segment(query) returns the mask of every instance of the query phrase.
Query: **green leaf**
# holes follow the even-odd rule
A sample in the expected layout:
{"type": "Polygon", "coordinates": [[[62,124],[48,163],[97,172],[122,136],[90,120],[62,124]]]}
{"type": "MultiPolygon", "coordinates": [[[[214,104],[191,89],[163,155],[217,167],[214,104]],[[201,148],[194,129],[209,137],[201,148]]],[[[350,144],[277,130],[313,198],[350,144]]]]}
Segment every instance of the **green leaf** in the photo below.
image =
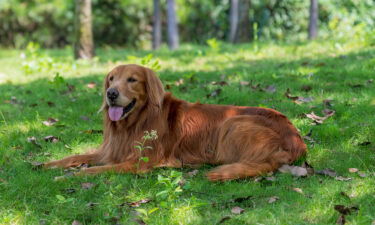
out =
{"type": "Polygon", "coordinates": [[[60,201],[65,201],[66,200],[64,196],[60,195],[56,195],[56,198],[60,201]]]}

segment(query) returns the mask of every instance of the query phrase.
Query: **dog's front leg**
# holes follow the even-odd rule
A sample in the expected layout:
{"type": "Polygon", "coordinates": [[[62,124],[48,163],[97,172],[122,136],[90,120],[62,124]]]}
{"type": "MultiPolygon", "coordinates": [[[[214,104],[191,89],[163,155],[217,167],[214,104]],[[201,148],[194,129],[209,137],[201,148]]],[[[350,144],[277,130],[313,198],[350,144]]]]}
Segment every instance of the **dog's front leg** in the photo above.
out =
{"type": "Polygon", "coordinates": [[[98,154],[94,153],[91,154],[75,155],[67,157],[63,159],[49,162],[44,164],[44,167],[47,168],[64,168],[75,167],[79,166],[83,164],[95,164],[98,162],[99,156],[98,154]]]}
{"type": "Polygon", "coordinates": [[[137,164],[139,163],[137,162],[132,162],[127,162],[110,165],[98,166],[86,168],[81,169],[79,172],[75,173],[75,175],[82,175],[97,174],[109,171],[111,171],[119,173],[142,173],[147,172],[151,169],[144,165],[141,166],[137,164]]]}

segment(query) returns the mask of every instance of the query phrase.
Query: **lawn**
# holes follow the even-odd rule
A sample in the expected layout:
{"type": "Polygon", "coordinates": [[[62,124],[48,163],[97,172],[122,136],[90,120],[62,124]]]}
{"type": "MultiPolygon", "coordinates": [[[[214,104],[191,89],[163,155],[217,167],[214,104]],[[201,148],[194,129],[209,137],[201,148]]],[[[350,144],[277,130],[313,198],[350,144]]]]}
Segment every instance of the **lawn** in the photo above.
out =
{"type": "Polygon", "coordinates": [[[171,52],[164,48],[155,52],[113,48],[97,48],[97,57],[91,62],[73,61],[71,48],[44,50],[31,45],[27,51],[0,49],[0,224],[143,224],[277,224],[334,224],[340,216],[337,205],[350,208],[349,212],[345,217],[347,224],[371,224],[375,219],[375,83],[375,48],[358,41],[350,40],[338,42],[332,40],[295,43],[263,43],[236,45],[211,42],[210,46],[183,45],[179,50],[171,52]],[[278,172],[261,177],[220,183],[210,183],[204,175],[213,166],[207,165],[197,169],[158,169],[143,175],[107,173],[95,176],[78,177],[68,176],[72,171],[38,169],[35,162],[44,162],[83,152],[89,148],[94,148],[101,143],[102,115],[97,113],[102,100],[102,80],[105,74],[117,64],[135,63],[148,65],[156,69],[166,88],[179,98],[194,102],[268,107],[276,109],[289,117],[305,138],[308,146],[308,156],[296,162],[297,167],[306,160],[316,171],[330,169],[337,173],[330,176],[315,174],[304,177],[278,172]],[[320,124],[305,115],[313,112],[319,116],[330,115],[320,124]],[[243,208],[243,212],[237,215],[233,207],[243,208]]]}

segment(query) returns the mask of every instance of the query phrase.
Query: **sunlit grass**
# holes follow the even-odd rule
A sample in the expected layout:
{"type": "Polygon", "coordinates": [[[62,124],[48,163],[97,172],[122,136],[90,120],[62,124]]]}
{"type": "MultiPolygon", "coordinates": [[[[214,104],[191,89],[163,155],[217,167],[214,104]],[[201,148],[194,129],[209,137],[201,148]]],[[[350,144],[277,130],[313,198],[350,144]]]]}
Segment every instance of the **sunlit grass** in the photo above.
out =
{"type": "Polygon", "coordinates": [[[375,218],[375,196],[374,187],[375,159],[374,155],[375,123],[374,117],[375,107],[374,68],[375,49],[355,40],[348,40],[344,42],[322,41],[295,43],[269,43],[243,44],[235,46],[222,43],[217,50],[207,46],[183,45],[179,51],[171,52],[165,47],[155,52],[127,49],[97,49],[98,57],[91,62],[73,61],[71,48],[56,50],[39,49],[39,59],[51,58],[54,66],[49,69],[44,68],[26,74],[22,63],[32,60],[22,56],[28,51],[16,50],[1,50],[0,58],[0,224],[37,224],[44,220],[48,224],[71,224],[74,219],[86,224],[136,223],[134,218],[140,218],[149,224],[216,224],[225,216],[232,216],[223,224],[334,224],[339,216],[333,205],[359,206],[360,210],[346,218],[352,224],[370,224],[375,218]],[[182,193],[178,193],[175,200],[161,200],[155,195],[166,188],[157,183],[158,175],[169,176],[171,169],[158,169],[146,175],[119,174],[109,173],[97,176],[83,177],[74,177],[54,182],[54,177],[65,175],[64,170],[33,170],[28,163],[34,161],[46,161],[84,152],[99,145],[102,140],[101,134],[91,134],[86,131],[102,129],[101,115],[96,113],[101,105],[102,79],[107,72],[116,65],[127,63],[140,63],[143,57],[151,53],[161,66],[158,75],[175,96],[193,102],[271,107],[287,115],[304,136],[312,130],[311,137],[316,143],[307,142],[309,149],[307,160],[316,170],[331,168],[342,176],[351,177],[351,181],[338,181],[333,178],[316,175],[306,178],[295,178],[287,174],[276,173],[276,181],[255,182],[251,179],[221,183],[209,183],[204,175],[212,166],[204,166],[194,178],[185,175],[193,169],[181,169],[188,184],[182,193]],[[331,100],[331,108],[337,112],[321,125],[315,125],[303,114],[313,112],[321,116],[324,108],[323,100],[331,100]],[[134,209],[122,203],[138,201],[147,198],[153,200],[138,207],[147,211],[159,208],[147,216],[136,214],[134,209]],[[313,97],[311,102],[297,104],[283,95],[289,87],[292,96],[313,97]],[[277,90],[273,93],[242,85],[241,82],[253,80],[252,86],[259,84],[261,89],[273,84],[277,90]],[[41,123],[50,117],[60,119],[54,126],[46,126],[41,123]],[[47,143],[42,138],[48,135],[59,137],[58,143],[47,143]],[[239,206],[246,210],[240,215],[231,214],[231,208],[235,206],[239,206]],[[81,188],[81,182],[91,182],[97,185],[87,191],[81,188]],[[349,173],[348,168],[354,167],[365,173],[366,177],[349,173]],[[66,82],[62,85],[52,82],[57,72],[66,82]],[[234,198],[252,196],[249,201],[233,203],[234,198]],[[211,83],[223,79],[229,84],[222,87],[211,83]],[[216,97],[206,97],[218,88],[223,91],[216,97]],[[26,140],[32,136],[36,137],[40,147],[26,140]],[[267,200],[274,195],[280,199],[270,205],[267,200]],[[67,93],[66,84],[75,85],[75,90],[67,93]],[[311,86],[312,90],[307,92],[301,89],[303,85],[311,86]],[[182,78],[185,82],[180,87],[174,83],[182,78]],[[96,82],[95,88],[87,88],[88,82],[96,82]],[[292,191],[295,187],[303,189],[303,194],[292,191]],[[58,199],[57,194],[69,200],[65,202],[58,199]],[[70,194],[65,191],[70,188],[76,191],[70,194]],[[91,208],[86,205],[91,202],[97,204],[91,208]],[[350,199],[339,193],[353,195],[350,199]],[[82,120],[83,115],[90,120],[82,120]],[[167,206],[160,203],[166,201],[167,206]]]}

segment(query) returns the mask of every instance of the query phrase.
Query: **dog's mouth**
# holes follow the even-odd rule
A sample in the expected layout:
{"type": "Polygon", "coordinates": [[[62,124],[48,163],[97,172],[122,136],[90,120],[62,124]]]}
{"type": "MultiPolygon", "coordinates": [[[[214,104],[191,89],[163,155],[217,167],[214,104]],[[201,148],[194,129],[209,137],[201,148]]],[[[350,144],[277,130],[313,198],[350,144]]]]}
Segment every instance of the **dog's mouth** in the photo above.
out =
{"type": "Polygon", "coordinates": [[[134,107],[136,103],[136,99],[133,99],[129,104],[124,107],[123,106],[119,106],[113,105],[114,106],[109,106],[108,112],[109,118],[113,121],[118,121],[125,117],[134,107]]]}

